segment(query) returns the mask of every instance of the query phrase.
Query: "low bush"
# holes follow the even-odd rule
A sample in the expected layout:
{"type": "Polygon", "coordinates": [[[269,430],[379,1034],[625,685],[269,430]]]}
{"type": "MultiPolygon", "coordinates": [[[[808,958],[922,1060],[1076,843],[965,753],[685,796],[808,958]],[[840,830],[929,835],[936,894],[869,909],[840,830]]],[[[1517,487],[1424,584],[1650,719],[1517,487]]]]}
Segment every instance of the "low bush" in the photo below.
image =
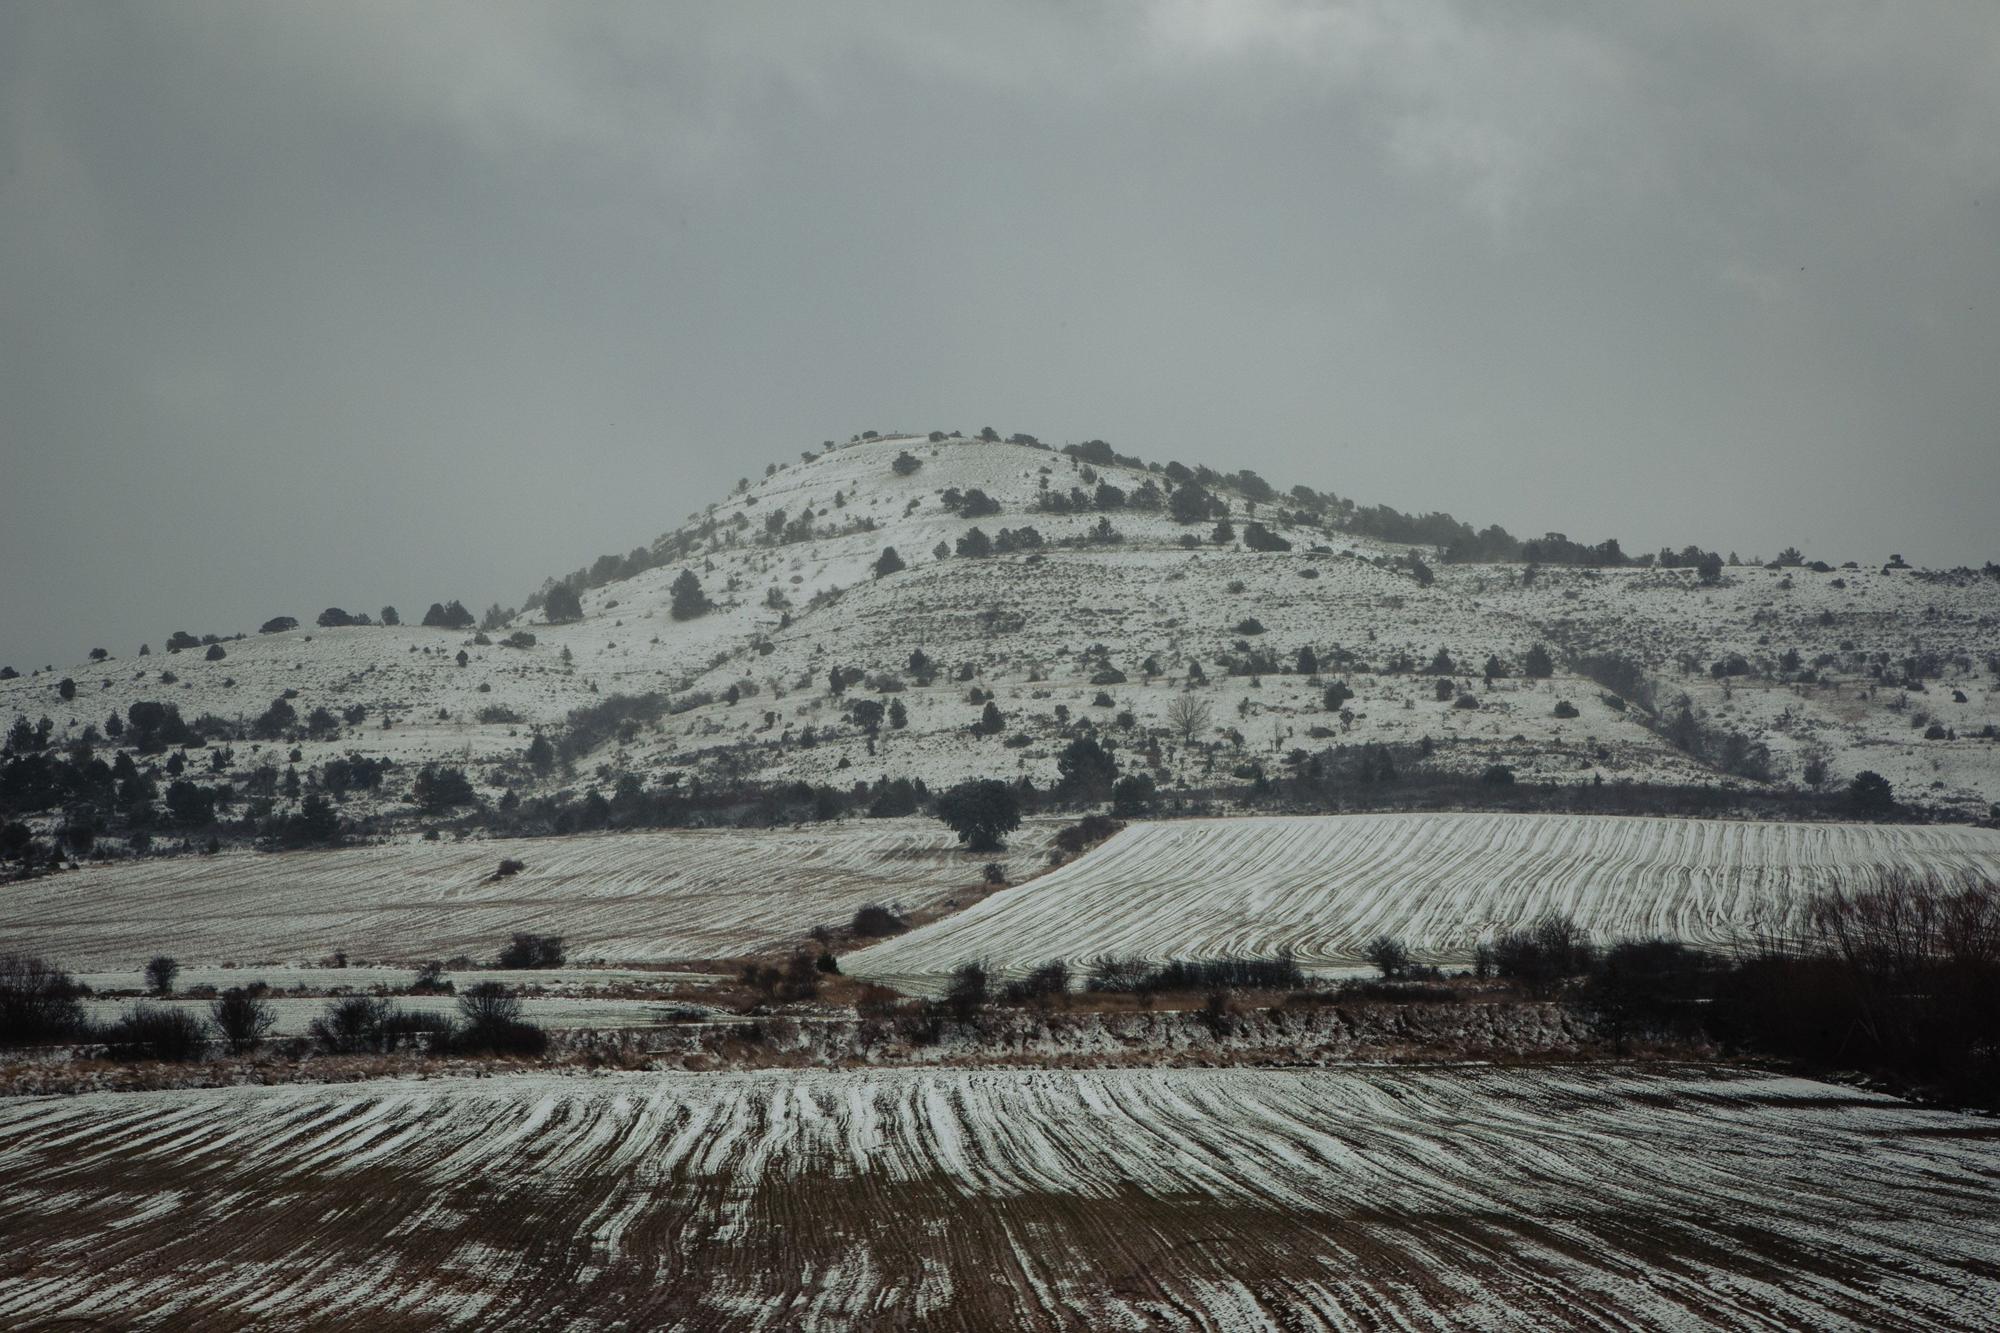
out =
{"type": "Polygon", "coordinates": [[[546,1032],[524,1019],[521,1000],[500,983],[488,981],[472,985],[459,998],[461,1026],[454,1038],[457,1050],[523,1055],[541,1054],[547,1047],[546,1032]]]}
{"type": "Polygon", "coordinates": [[[976,961],[960,964],[953,972],[940,1008],[961,1023],[971,1021],[985,1004],[988,997],[988,980],[985,967],[976,961]]]}
{"type": "Polygon", "coordinates": [[[430,960],[419,964],[409,987],[412,992],[427,994],[447,994],[455,992],[455,984],[444,976],[445,964],[438,960],[430,960]]]}
{"type": "Polygon", "coordinates": [[[1009,983],[1002,988],[1001,997],[1007,1004],[1040,1003],[1052,999],[1067,996],[1070,986],[1070,970],[1064,962],[1056,960],[1035,968],[1024,978],[1009,983]]]}
{"type": "Polygon", "coordinates": [[[352,996],[331,999],[324,1014],[309,1025],[308,1035],[327,1052],[343,1054],[386,1051],[403,1045],[435,1050],[449,1047],[457,1029],[448,1015],[405,1009],[389,1001],[367,996],[352,996]]]}
{"type": "Polygon", "coordinates": [[[1175,960],[1153,967],[1137,960],[1100,960],[1094,964],[1086,989],[1097,992],[1159,993],[1249,989],[1295,990],[1307,984],[1303,973],[1291,957],[1275,957],[1202,960],[1175,960]]]}
{"type": "Polygon", "coordinates": [[[208,1030],[205,1021],[183,1008],[141,1003],[134,1006],[101,1032],[107,1054],[117,1060],[156,1060],[166,1062],[188,1062],[200,1059],[205,1052],[208,1030]]]}
{"type": "Polygon", "coordinates": [[[329,1053],[345,1054],[382,1049],[384,1024],[391,1008],[385,1001],[365,996],[353,996],[332,999],[321,1017],[312,1020],[308,1027],[309,1037],[329,1053]]]}
{"type": "Polygon", "coordinates": [[[423,1010],[409,1010],[389,1003],[385,1008],[380,1027],[382,1049],[393,1049],[399,1046],[435,1051],[452,1050],[458,1037],[457,1027],[449,1015],[423,1010]]]}
{"type": "Polygon", "coordinates": [[[1491,944],[1493,967],[1500,977],[1518,982],[1535,995],[1549,995],[1568,981],[1591,971],[1597,955],[1588,932],[1567,915],[1548,914],[1527,928],[1504,931],[1491,944]]]}
{"type": "Polygon", "coordinates": [[[852,933],[857,936],[877,938],[898,934],[908,929],[908,922],[892,909],[878,904],[868,904],[857,910],[851,924],[852,933]]]}
{"type": "Polygon", "coordinates": [[[528,969],[561,967],[565,960],[563,937],[559,935],[542,935],[526,932],[514,932],[509,944],[502,949],[497,958],[497,965],[504,968],[528,969]]]}

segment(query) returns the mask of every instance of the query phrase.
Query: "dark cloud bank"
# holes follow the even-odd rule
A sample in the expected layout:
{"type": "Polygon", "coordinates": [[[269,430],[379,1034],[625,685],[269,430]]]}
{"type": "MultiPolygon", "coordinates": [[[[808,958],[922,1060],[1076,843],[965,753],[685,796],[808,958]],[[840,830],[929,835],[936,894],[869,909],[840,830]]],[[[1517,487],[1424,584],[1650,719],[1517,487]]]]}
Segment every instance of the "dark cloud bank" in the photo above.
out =
{"type": "Polygon", "coordinates": [[[1263,472],[1372,501],[1646,549],[1664,543],[1953,565],[1998,557],[1990,516],[2000,483],[2000,8],[1990,4],[1703,3],[1623,6],[1260,3],[1001,6],[10,5],[0,10],[0,549],[8,575],[0,661],[37,664],[324,607],[518,599],[544,575],[646,540],[766,461],[862,428],[996,427],[1263,472]]]}

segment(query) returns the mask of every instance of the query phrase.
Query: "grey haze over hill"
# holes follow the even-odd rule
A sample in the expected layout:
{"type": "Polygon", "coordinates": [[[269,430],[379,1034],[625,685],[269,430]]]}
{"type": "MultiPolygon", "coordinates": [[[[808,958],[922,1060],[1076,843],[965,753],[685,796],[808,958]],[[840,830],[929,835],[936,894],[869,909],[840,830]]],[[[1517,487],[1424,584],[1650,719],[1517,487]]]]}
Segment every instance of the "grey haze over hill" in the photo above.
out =
{"type": "Polygon", "coordinates": [[[1623,7],[1250,1],[1228,4],[962,6],[11,5],[0,9],[0,551],[9,573],[0,658],[22,669],[191,632],[251,630],[268,614],[518,600],[543,576],[646,541],[765,463],[864,428],[1019,430],[1222,467],[1515,530],[1742,551],[1955,565],[1997,558],[1990,517],[2000,481],[2000,8],[1990,4],[1710,3],[1623,7]]]}

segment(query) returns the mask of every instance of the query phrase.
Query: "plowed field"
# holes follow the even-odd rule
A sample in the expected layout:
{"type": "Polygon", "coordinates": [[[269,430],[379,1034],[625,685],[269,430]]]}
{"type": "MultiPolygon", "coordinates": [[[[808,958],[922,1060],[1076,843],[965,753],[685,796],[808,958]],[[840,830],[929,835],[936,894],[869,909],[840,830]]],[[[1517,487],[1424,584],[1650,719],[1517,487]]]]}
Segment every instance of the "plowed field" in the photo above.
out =
{"type": "Polygon", "coordinates": [[[843,961],[846,971],[919,990],[935,989],[960,962],[981,960],[1003,975],[1058,958],[1079,966],[1094,958],[1190,959],[1293,954],[1305,968],[1353,966],[1376,935],[1397,936],[1423,960],[1466,964],[1479,940],[1551,912],[1571,914],[1599,939],[1664,935],[1711,948],[1732,949],[1759,932],[1787,933],[1804,898],[1820,889],[1865,886],[1887,871],[2000,876],[2000,832],[1961,826],[1789,824],[1655,818],[1497,814],[1391,814],[1292,818],[1273,817],[1178,821],[1134,826],[1067,867],[843,961]]]}
{"type": "Polygon", "coordinates": [[[982,1329],[1733,1326],[1915,1328],[1990,1326],[2000,1292],[2000,1128],[1806,1080],[1688,1068],[1647,1073],[1602,1069],[1478,1070],[783,1073],[509,1078],[35,1098],[0,1103],[0,1325],[67,1319],[123,1327],[636,1327],[682,1329],[982,1329]]]}

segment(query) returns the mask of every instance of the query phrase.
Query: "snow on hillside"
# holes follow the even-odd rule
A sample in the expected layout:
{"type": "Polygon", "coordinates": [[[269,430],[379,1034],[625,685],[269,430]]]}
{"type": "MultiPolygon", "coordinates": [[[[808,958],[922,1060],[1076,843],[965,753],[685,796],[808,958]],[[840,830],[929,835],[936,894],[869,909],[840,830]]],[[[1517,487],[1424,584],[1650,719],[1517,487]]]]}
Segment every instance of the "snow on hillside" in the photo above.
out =
{"type": "MultiPolygon", "coordinates": [[[[297,711],[362,709],[336,736],[235,741],[224,778],[314,766],[352,750],[398,761],[380,801],[398,810],[422,761],[467,765],[489,798],[522,778],[492,765],[521,755],[532,733],[612,694],[665,694],[679,711],[588,757],[576,789],[600,763],[650,779],[690,773],[839,783],[917,776],[936,786],[972,776],[1055,777],[1055,754],[1083,718],[1166,784],[1207,785],[1250,763],[1276,773],[1290,757],[1371,742],[1435,743],[1438,763],[1470,775],[1501,762],[1529,781],[1712,783],[1722,776],[1605,701],[1601,686],[1570,674],[1526,681],[1521,659],[1538,642],[1566,653],[1619,652],[1646,670],[1664,710],[1686,693],[1706,723],[1748,734],[1767,747],[1776,779],[1798,785],[1816,758],[1827,786],[1874,768],[1904,794],[1981,812],[2000,797],[2000,580],[1905,571],[1728,568],[1719,587],[1701,588],[1691,570],[1605,569],[1439,564],[1429,587],[1389,563],[1410,550],[1280,518],[1281,505],[1255,505],[1255,516],[1294,544],[1287,553],[1245,551],[1239,536],[1252,504],[1224,490],[1240,540],[1218,547],[1206,522],[1183,526],[1166,511],[1035,512],[1039,494],[1093,486],[1077,459],[1021,445],[901,438],[857,443],[776,469],[655,544],[689,554],[583,593],[583,620],[554,626],[527,612],[512,624],[537,636],[532,648],[477,644],[469,633],[404,626],[303,629],[227,642],[219,662],[196,650],[83,664],[0,683],[0,718],[50,716],[60,742],[142,698],[176,703],[185,717],[252,718],[287,690],[297,711]],[[1212,716],[1191,745],[1172,734],[1165,708],[1188,681],[1191,661],[1200,662],[1212,716]],[[989,535],[1032,526],[1046,543],[1039,552],[971,558],[953,550],[974,526],[989,535]],[[901,701],[908,721],[871,737],[847,714],[854,697],[901,701]],[[691,620],[672,618],[670,584],[691,569],[717,608],[691,620]],[[990,691],[1006,720],[1002,736],[974,736],[972,690],[990,691]],[[978,489],[1001,511],[972,520],[946,510],[941,495],[978,489]],[[1932,663],[1922,694],[1890,686],[1913,656],[1932,663]],[[1442,648],[1455,660],[1449,699],[1422,670],[1442,648]],[[835,697],[826,678],[833,667],[861,668],[872,680],[835,697]],[[1734,653],[1763,673],[1716,682],[1709,667],[1734,653]],[[1277,669],[1227,677],[1224,660],[1262,652],[1277,669]],[[1324,686],[1339,680],[1356,691],[1344,714],[1325,709],[1324,686]],[[1818,679],[1775,681],[1788,648],[1818,679]],[[919,649],[940,668],[933,684],[918,684],[908,662],[919,649]],[[877,580],[872,565],[892,545],[908,567],[877,580]],[[1300,647],[1317,653],[1317,674],[1294,672],[1300,647]],[[903,476],[892,465],[906,451],[922,465],[903,476]],[[1507,674],[1484,680],[1487,656],[1499,656],[1507,674]],[[1118,542],[1088,540],[1107,521],[1118,542]]],[[[1112,465],[1093,475],[1132,494],[1161,475],[1112,465]]],[[[348,795],[357,814],[379,802],[348,795]]]]}
{"type": "Polygon", "coordinates": [[[7,1099],[0,1107],[0,1183],[7,1195],[0,1323],[186,1327],[291,1324],[779,1329],[1184,1327],[1210,1329],[1665,1327],[1927,1328],[1984,1326],[2000,1298],[2000,1144],[1981,1122],[1823,1083],[1758,1073],[1539,1066],[1519,1069],[777,1071],[743,1074],[545,1075],[7,1099]]]}
{"type": "Polygon", "coordinates": [[[1395,936],[1422,961],[1467,966],[1477,943],[1550,912],[1572,916],[1599,940],[1664,936],[1720,951],[1787,934],[1806,897],[1824,889],[1865,886],[1894,871],[2000,878],[2000,832],[1956,826],[1845,825],[1517,814],[1398,814],[1319,817],[1188,820],[1133,826],[1075,862],[961,912],[847,957],[844,971],[914,991],[937,993],[958,964],[981,960],[998,976],[1018,975],[1057,958],[1084,973],[1094,959],[1270,958],[1289,952],[1307,969],[1355,967],[1372,938],[1395,936]]]}

